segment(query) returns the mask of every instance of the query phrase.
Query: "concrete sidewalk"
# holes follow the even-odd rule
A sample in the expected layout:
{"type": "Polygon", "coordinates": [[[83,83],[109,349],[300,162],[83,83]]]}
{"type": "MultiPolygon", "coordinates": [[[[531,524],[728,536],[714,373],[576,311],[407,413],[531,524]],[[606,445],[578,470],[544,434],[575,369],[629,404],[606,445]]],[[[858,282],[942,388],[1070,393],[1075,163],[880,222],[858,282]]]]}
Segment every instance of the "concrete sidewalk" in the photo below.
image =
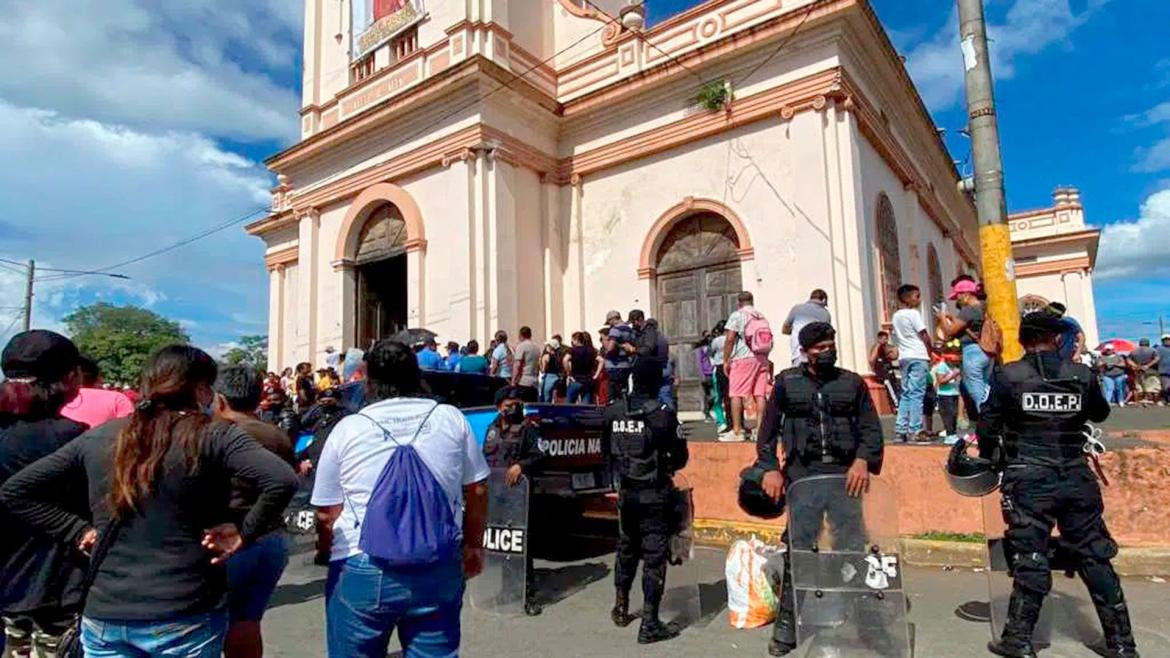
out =
{"type": "MultiPolygon", "coordinates": [[[[624,629],[614,628],[607,617],[612,601],[612,555],[607,553],[569,562],[537,562],[539,591],[547,602],[543,616],[531,618],[499,618],[464,605],[462,657],[527,656],[565,658],[654,657],[709,658],[737,655],[765,657],[770,628],[735,630],[727,622],[724,551],[700,549],[696,559],[702,595],[704,619],[673,640],[644,648],[636,644],[636,624],[624,629]]],[[[958,658],[988,656],[984,646],[990,638],[989,624],[961,619],[956,613],[961,605],[989,600],[986,575],[965,569],[911,568],[904,570],[916,656],[958,658]]],[[[266,653],[270,658],[317,658],[324,655],[323,592],[325,569],[308,564],[308,553],[294,556],[264,621],[266,653]]],[[[1170,584],[1127,577],[1125,585],[1142,654],[1146,656],[1170,656],[1170,610],[1165,603],[1170,594],[1170,584]]],[[[1065,638],[1039,654],[1047,658],[1074,658],[1094,656],[1080,641],[1065,638]]],[[[1065,629],[1069,619],[1080,619],[1086,630],[1085,641],[1100,637],[1090,608],[1083,604],[1071,615],[1060,615],[1065,629]]],[[[1058,575],[1057,591],[1083,597],[1083,587],[1058,575]]],[[[1055,597],[1068,610],[1068,596],[1055,597]]]]}

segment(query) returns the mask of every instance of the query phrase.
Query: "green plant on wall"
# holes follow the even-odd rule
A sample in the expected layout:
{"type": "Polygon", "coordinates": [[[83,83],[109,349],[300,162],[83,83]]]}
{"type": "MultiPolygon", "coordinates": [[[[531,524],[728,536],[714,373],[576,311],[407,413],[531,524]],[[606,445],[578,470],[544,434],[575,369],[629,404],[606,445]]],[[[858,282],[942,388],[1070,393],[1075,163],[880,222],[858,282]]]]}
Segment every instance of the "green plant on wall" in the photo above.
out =
{"type": "Polygon", "coordinates": [[[699,106],[708,111],[717,111],[725,109],[730,103],[732,99],[732,92],[730,83],[725,80],[715,80],[703,84],[699,91],[696,99],[699,106]]]}

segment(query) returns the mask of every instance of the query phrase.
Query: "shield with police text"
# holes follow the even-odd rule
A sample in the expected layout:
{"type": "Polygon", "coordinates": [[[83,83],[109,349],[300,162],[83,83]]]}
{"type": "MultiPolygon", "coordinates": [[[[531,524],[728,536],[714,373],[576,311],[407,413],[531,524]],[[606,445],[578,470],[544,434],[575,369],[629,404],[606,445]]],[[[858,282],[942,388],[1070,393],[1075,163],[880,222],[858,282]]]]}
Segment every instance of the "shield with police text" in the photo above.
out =
{"type": "Polygon", "coordinates": [[[848,494],[845,474],[811,476],[794,481],[788,488],[788,537],[796,612],[797,654],[802,657],[860,655],[909,658],[911,654],[906,595],[903,589],[902,561],[899,553],[896,498],[892,489],[881,480],[871,479],[868,490],[855,497],[848,494]]]}
{"type": "Polygon", "coordinates": [[[472,607],[502,615],[523,615],[524,609],[527,575],[529,491],[529,480],[523,476],[513,485],[508,484],[506,476],[507,468],[492,469],[488,482],[488,512],[483,540],[484,554],[484,568],[480,575],[469,581],[467,587],[472,607]]]}

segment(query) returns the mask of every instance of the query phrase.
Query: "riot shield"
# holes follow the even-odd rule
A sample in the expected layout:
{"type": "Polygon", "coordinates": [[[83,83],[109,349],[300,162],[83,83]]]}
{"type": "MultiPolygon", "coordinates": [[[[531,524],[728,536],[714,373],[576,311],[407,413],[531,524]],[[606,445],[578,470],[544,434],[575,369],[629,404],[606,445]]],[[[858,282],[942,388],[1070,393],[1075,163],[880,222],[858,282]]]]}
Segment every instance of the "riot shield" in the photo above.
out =
{"type": "Polygon", "coordinates": [[[907,658],[911,655],[906,596],[902,586],[902,564],[898,550],[897,514],[895,493],[880,480],[872,479],[868,491],[855,499],[846,493],[844,474],[812,476],[795,481],[788,487],[788,536],[796,611],[796,629],[799,657],[860,655],[907,658]]]}
{"type": "MultiPolygon", "coordinates": [[[[668,506],[670,517],[671,533],[668,539],[668,561],[663,598],[659,607],[659,616],[662,621],[681,630],[698,622],[702,615],[699,585],[700,572],[694,560],[693,499],[692,486],[683,474],[674,475],[674,489],[669,493],[668,506]]],[[[643,601],[639,578],[631,593],[631,610],[641,609],[643,601]]]]}
{"type": "Polygon", "coordinates": [[[528,477],[522,477],[514,486],[509,486],[505,479],[506,468],[493,468],[488,480],[488,511],[483,541],[484,551],[484,567],[482,573],[468,582],[467,588],[472,606],[478,609],[506,616],[523,616],[527,581],[529,486],[528,477]]]}

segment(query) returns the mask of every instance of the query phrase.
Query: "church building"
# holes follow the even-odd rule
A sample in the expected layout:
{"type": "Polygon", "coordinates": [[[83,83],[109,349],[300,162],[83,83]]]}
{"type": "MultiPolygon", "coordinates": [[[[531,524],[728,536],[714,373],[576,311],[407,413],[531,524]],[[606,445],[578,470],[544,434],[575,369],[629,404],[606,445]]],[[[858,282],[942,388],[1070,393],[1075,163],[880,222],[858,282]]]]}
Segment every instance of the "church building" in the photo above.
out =
{"type": "MultiPolygon", "coordinates": [[[[925,305],[942,297],[951,278],[978,265],[977,221],[971,201],[957,189],[957,171],[896,50],[867,0],[711,0],[647,27],[644,0],[306,0],[301,141],[267,161],[278,177],[271,213],[246,229],[264,241],[270,279],[269,352],[273,367],[322,361],[326,347],[363,347],[401,327],[425,327],[460,343],[531,325],[537,340],[601,327],[607,311],[640,308],[660,320],[679,359],[684,385],[697,381],[689,346],[733,309],[736,292],[750,290],[777,332],[789,308],[817,288],[827,290],[843,365],[866,372],[867,345],[896,308],[895,289],[905,281],[921,286],[925,305]]],[[[779,347],[776,366],[786,367],[787,351],[779,347]]]]}

